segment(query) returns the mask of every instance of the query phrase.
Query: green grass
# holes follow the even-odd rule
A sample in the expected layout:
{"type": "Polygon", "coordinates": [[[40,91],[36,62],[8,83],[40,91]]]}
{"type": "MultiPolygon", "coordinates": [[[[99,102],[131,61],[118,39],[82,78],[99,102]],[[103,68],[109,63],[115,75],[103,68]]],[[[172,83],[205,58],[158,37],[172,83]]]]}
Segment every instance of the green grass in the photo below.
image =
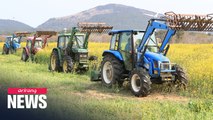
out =
{"type": "Polygon", "coordinates": [[[159,91],[163,87],[158,85],[152,86],[158,90],[154,90],[150,96],[143,98],[138,98],[133,96],[130,91],[126,88],[118,88],[116,87],[112,89],[105,88],[101,86],[100,82],[97,83],[91,82],[90,83],[88,74],[84,75],[70,74],[66,74],[48,71],[48,66],[44,64],[34,64],[30,62],[22,62],[19,56],[15,55],[0,55],[0,70],[1,68],[0,77],[0,87],[4,89],[1,93],[6,91],[7,87],[48,87],[48,93],[47,95],[48,99],[48,107],[45,112],[49,113],[42,117],[50,118],[48,117],[66,120],[67,119],[73,119],[112,120],[124,119],[129,120],[129,119],[154,120],[184,120],[188,119],[201,120],[213,120],[213,98],[211,94],[207,93],[209,97],[202,96],[202,94],[200,98],[193,97],[193,91],[184,91],[187,93],[185,95],[183,90],[179,93],[177,92],[173,92],[159,91]],[[166,96],[161,98],[157,96],[166,96]],[[186,96],[181,98],[180,95],[186,96]]]}

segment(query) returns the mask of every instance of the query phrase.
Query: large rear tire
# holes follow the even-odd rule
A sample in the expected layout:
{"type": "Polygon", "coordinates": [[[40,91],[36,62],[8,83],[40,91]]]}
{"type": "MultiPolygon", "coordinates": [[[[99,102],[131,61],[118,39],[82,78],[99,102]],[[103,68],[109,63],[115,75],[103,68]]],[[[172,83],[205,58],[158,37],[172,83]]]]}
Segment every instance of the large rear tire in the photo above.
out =
{"type": "Polygon", "coordinates": [[[69,56],[65,56],[63,62],[63,72],[66,73],[72,72],[74,65],[71,57],[69,56]]]}
{"type": "Polygon", "coordinates": [[[5,45],[4,44],[2,54],[9,54],[9,48],[5,47],[7,46],[5,45]]]}
{"type": "Polygon", "coordinates": [[[130,79],[131,90],[132,92],[135,96],[140,97],[140,96],[144,97],[150,94],[151,86],[150,76],[149,76],[148,72],[144,69],[140,68],[142,69],[135,69],[131,72],[130,79]]]}
{"type": "Polygon", "coordinates": [[[175,86],[178,90],[183,89],[184,91],[187,87],[188,81],[187,77],[183,68],[178,65],[176,65],[175,68],[176,68],[175,77],[175,81],[174,82],[175,86]]]}
{"type": "Polygon", "coordinates": [[[52,71],[56,71],[60,72],[61,70],[59,58],[58,52],[57,51],[53,51],[51,54],[50,59],[50,70],[52,71]]]}
{"type": "Polygon", "coordinates": [[[113,84],[119,83],[120,86],[123,83],[121,79],[122,74],[124,69],[123,66],[123,64],[117,59],[113,56],[111,55],[105,55],[102,62],[101,68],[101,72],[102,84],[108,87],[112,87],[113,84]]]}
{"type": "Polygon", "coordinates": [[[29,56],[28,57],[27,53],[25,49],[23,49],[21,60],[25,62],[28,60],[29,56]]]}

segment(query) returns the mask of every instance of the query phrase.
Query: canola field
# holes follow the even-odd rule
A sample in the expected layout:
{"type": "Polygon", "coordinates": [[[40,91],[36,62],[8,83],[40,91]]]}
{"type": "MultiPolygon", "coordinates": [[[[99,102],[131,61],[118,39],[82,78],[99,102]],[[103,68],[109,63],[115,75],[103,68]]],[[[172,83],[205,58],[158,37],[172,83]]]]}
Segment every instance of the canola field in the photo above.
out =
{"type": "MultiPolygon", "coordinates": [[[[213,44],[171,44],[169,51],[167,56],[170,58],[171,62],[178,64],[184,68],[186,72],[189,79],[189,83],[187,91],[182,93],[187,96],[199,97],[201,96],[206,98],[210,97],[213,93],[213,44]]],[[[94,55],[98,57],[98,63],[100,63],[102,59],[102,52],[105,50],[109,49],[109,43],[96,43],[92,42],[90,43],[89,44],[89,55],[94,55]]],[[[52,49],[53,48],[57,46],[57,42],[51,42],[53,43],[48,43],[48,46],[37,54],[36,55],[37,60],[39,64],[49,64],[49,59],[52,49]]],[[[21,48],[16,54],[17,56],[21,56],[22,50],[21,48]]],[[[3,43],[0,43],[0,50],[2,50],[3,43]]],[[[25,43],[22,43],[22,46],[25,46],[25,43]]]]}
{"type": "MultiPolygon", "coordinates": [[[[49,58],[51,53],[52,48],[56,47],[56,43],[48,43],[47,47],[36,55],[38,62],[37,64],[30,61],[24,63],[20,60],[21,58],[22,49],[19,49],[15,55],[1,55],[0,60],[2,63],[1,69],[5,70],[0,73],[0,79],[2,84],[7,84],[11,86],[11,84],[16,87],[30,87],[34,86],[39,87],[43,86],[49,89],[48,97],[54,101],[48,101],[50,107],[48,110],[56,116],[61,116],[61,120],[65,115],[69,120],[69,115],[74,113],[72,108],[75,108],[76,113],[86,114],[88,119],[154,119],[183,120],[187,119],[206,120],[212,120],[213,114],[213,44],[171,44],[168,56],[173,63],[177,63],[184,68],[189,79],[189,83],[187,89],[183,91],[168,90],[167,85],[157,85],[153,84],[151,95],[144,98],[138,98],[133,96],[128,89],[122,88],[113,88],[111,89],[102,87],[100,82],[96,83],[89,81],[90,71],[84,75],[49,72],[48,69],[49,58]],[[14,73],[8,74],[7,72],[15,69],[14,73]],[[27,78],[32,75],[36,75],[28,80],[27,78]],[[43,84],[42,80],[46,80],[43,84]],[[62,109],[66,112],[61,112],[62,109]]],[[[99,64],[102,58],[101,53],[109,48],[109,43],[89,43],[89,54],[98,56],[99,64]]],[[[2,50],[3,43],[0,43],[0,53],[2,50]]],[[[76,114],[77,118],[82,118],[77,114],[76,114]]],[[[25,46],[24,42],[21,47],[25,46]]]]}

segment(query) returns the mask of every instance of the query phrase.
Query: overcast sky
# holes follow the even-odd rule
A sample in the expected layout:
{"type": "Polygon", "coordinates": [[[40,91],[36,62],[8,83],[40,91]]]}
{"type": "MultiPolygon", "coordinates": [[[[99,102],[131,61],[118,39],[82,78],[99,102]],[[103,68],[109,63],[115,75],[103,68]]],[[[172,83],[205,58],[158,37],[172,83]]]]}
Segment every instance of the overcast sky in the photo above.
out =
{"type": "Polygon", "coordinates": [[[48,20],[49,18],[56,17],[61,17],[74,14],[97,6],[102,5],[113,3],[126,5],[131,6],[138,8],[149,10],[156,12],[162,13],[170,11],[173,11],[177,13],[185,13],[200,14],[204,14],[213,13],[213,0],[0,0],[0,19],[10,19],[19,21],[27,24],[33,27],[36,27],[41,24],[48,20]]]}

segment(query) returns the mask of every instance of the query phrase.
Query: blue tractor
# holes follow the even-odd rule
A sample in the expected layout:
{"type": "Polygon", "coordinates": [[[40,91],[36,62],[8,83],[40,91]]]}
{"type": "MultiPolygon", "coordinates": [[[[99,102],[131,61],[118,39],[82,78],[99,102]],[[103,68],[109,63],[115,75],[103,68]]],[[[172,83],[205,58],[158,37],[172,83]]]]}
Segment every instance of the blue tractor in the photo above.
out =
{"type": "Polygon", "coordinates": [[[151,19],[145,31],[135,30],[113,30],[108,34],[111,35],[110,49],[104,51],[102,55],[103,57],[100,68],[100,72],[92,72],[91,80],[94,81],[98,80],[102,80],[102,84],[110,88],[114,84],[122,85],[125,79],[129,81],[132,93],[136,96],[147,96],[150,92],[152,83],[163,83],[168,82],[174,84],[175,87],[179,88],[186,88],[188,81],[185,73],[183,69],[178,64],[172,63],[166,55],[169,49],[169,45],[171,38],[175,34],[177,30],[194,31],[206,31],[206,26],[194,26],[195,23],[200,20],[203,24],[208,24],[210,23],[200,19],[204,19],[211,20],[208,17],[202,18],[189,17],[185,15],[179,16],[175,14],[171,13],[166,14],[167,19],[151,19]],[[164,37],[161,41],[155,38],[156,32],[164,30],[164,37]],[[182,24],[186,22],[188,24],[182,24]]]}
{"type": "Polygon", "coordinates": [[[22,37],[24,37],[28,34],[31,34],[27,32],[17,32],[15,33],[11,36],[7,36],[5,42],[3,46],[3,49],[2,54],[11,54],[9,53],[13,54],[18,48],[21,48],[21,43],[20,45],[22,37]]]}

